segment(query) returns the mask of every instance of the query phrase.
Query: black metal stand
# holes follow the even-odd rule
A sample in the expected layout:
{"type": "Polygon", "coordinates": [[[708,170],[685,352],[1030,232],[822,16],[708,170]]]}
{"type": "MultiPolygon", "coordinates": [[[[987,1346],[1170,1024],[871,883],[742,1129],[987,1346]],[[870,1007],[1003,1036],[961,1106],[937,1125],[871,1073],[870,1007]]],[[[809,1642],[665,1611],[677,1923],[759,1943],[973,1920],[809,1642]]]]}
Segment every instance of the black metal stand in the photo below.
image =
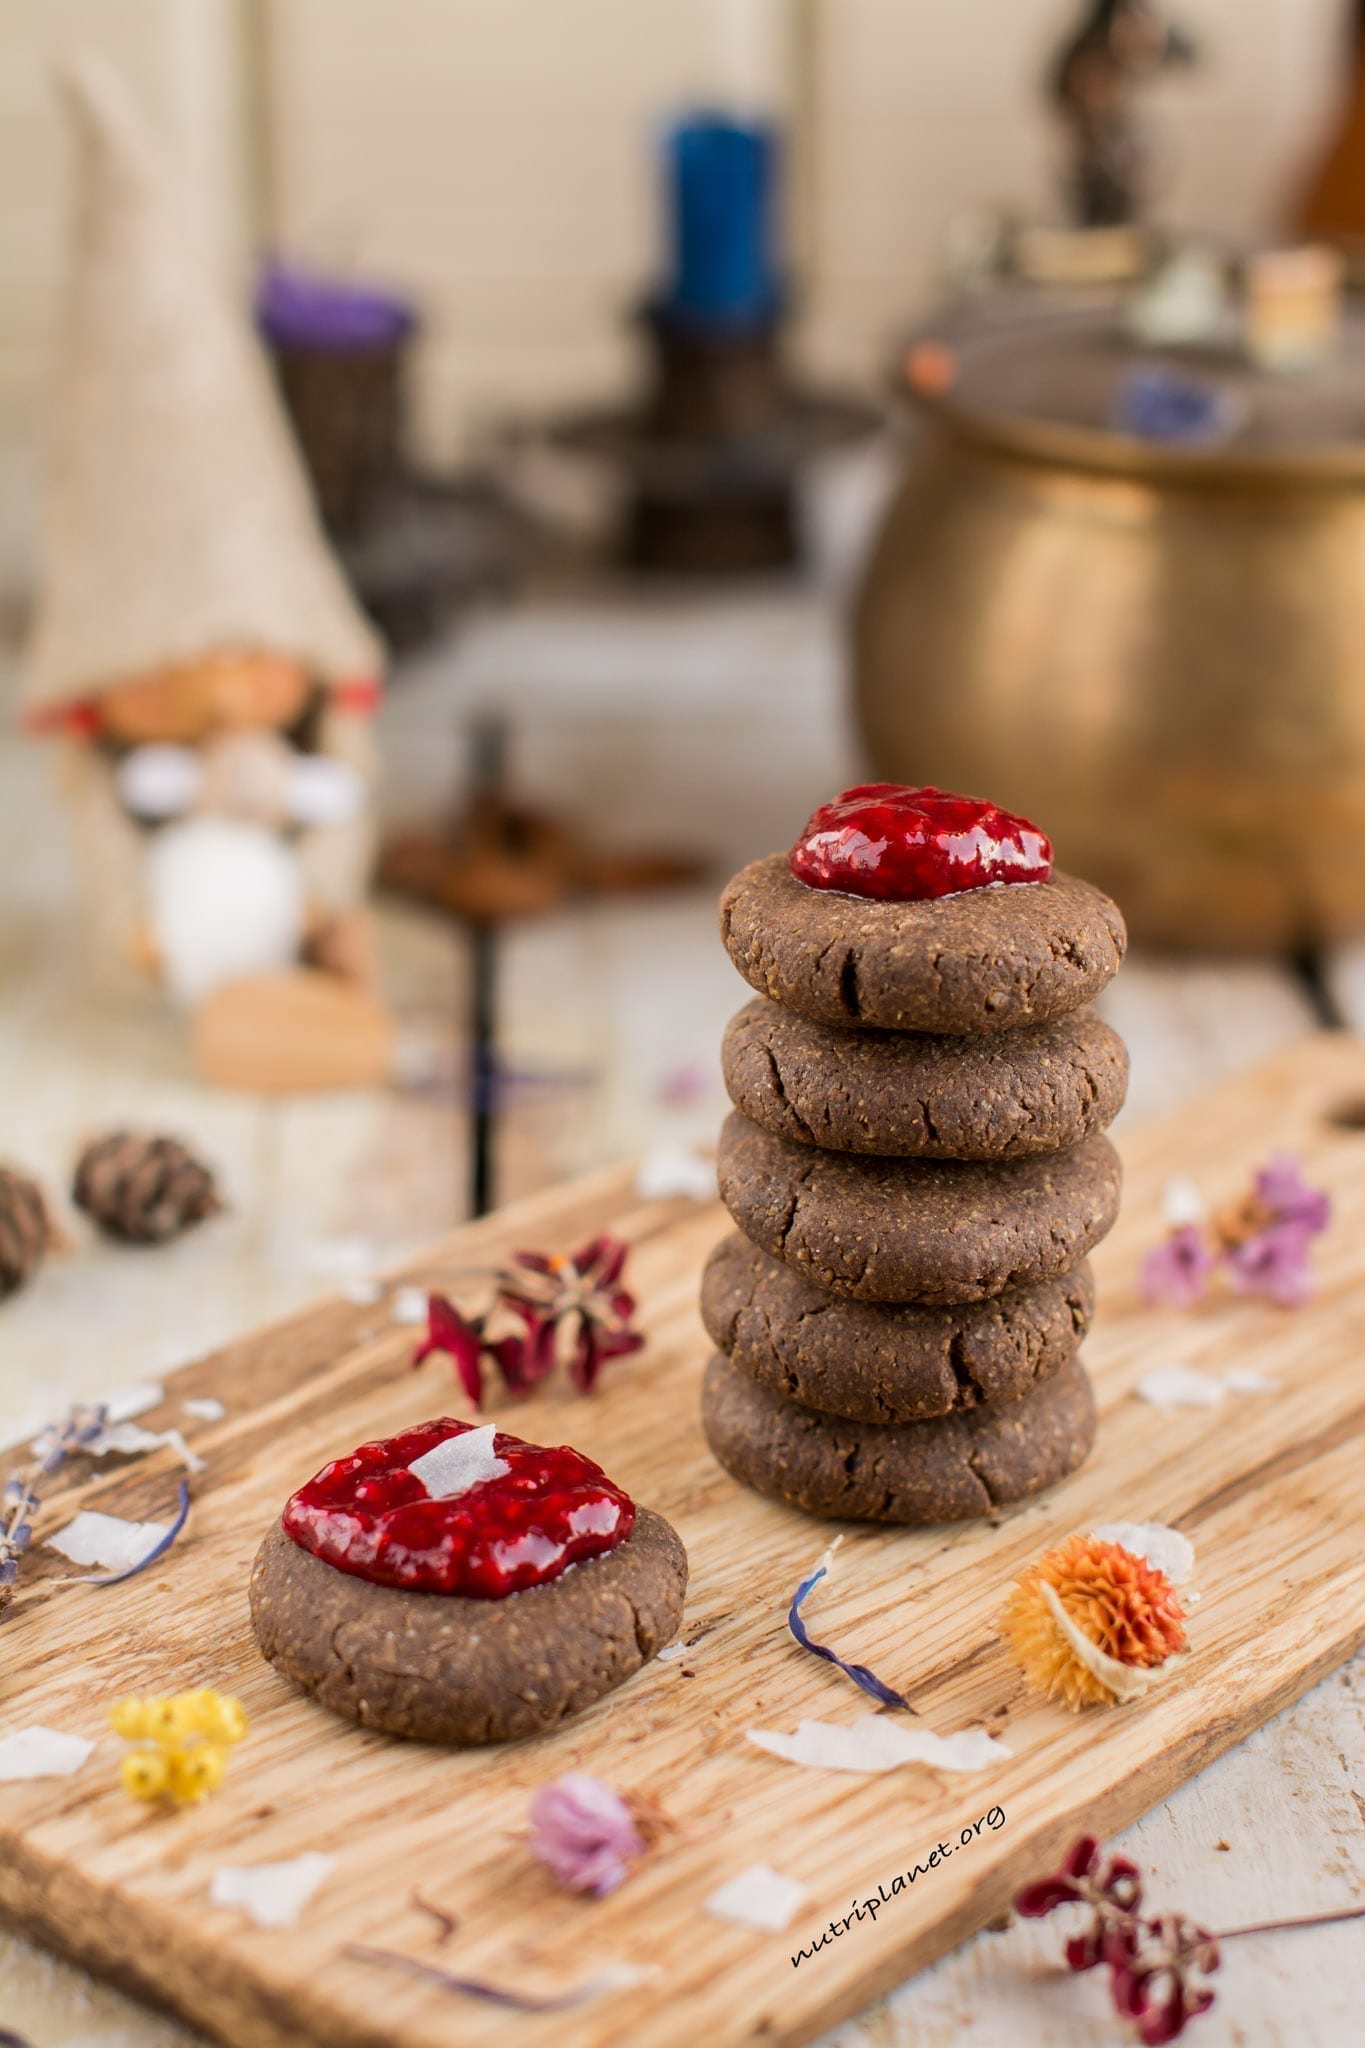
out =
{"type": "MultiPolygon", "coordinates": [[[[482,920],[470,923],[469,1057],[470,1117],[469,1214],[477,1219],[494,1207],[497,1124],[500,1088],[496,1017],[497,927],[493,922],[482,920]]],[[[504,780],[508,738],[505,720],[489,713],[476,721],[471,730],[471,789],[476,796],[498,792],[504,780]]]]}

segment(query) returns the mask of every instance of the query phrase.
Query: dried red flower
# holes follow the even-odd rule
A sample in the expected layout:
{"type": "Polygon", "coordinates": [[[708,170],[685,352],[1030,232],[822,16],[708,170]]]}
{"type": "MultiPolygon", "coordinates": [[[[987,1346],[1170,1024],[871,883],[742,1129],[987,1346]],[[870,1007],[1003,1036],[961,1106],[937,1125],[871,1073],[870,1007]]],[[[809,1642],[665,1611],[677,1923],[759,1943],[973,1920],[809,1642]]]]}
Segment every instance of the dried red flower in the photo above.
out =
{"type": "Polygon", "coordinates": [[[1079,1973],[1104,1964],[1108,1969],[1111,1995],[1118,2013],[1135,2024],[1141,2042],[1154,2045],[1174,2040],[1189,2019],[1211,2006],[1214,1994],[1199,1979],[1219,1967],[1218,1945],[1212,1936],[1181,1915],[1142,1916],[1143,1889],[1141,1869],[1127,1857],[1112,1856],[1104,1863],[1099,1840],[1088,1836],[1077,1841],[1059,1869],[1023,1889],[1014,1900],[1022,1917],[1043,1917],[1065,1904],[1082,1904],[1091,1908],[1090,1926],[1066,1941],[1064,1953],[1068,1968],[1079,1973]]]}
{"type": "Polygon", "coordinates": [[[1134,2023],[1139,2040],[1151,2048],[1176,2040],[1188,2021],[1213,2006],[1214,1992],[1200,1979],[1218,1969],[1221,1957],[1215,1938],[1181,1914],[1168,1914],[1142,1923],[1149,1945],[1146,1949],[1125,1937],[1121,1952],[1106,1959],[1111,1965],[1110,1989],[1114,2004],[1120,2016],[1134,2023]]]}
{"type": "Polygon", "coordinates": [[[1204,1980],[1220,1967],[1220,1945],[1236,1938],[1365,1919],[1365,1904],[1331,1913],[1259,1923],[1213,1934],[1181,1913],[1142,1914],[1143,1877],[1136,1863],[1116,1855],[1103,1865],[1100,1841],[1087,1835],[1074,1844],[1059,1870],[1031,1883],[1017,1894],[1014,1907],[1024,1917],[1042,1917],[1069,1903],[1086,1904],[1093,1914],[1088,1928],[1066,1942],[1064,1953],[1069,1969],[1083,1972],[1102,1963],[1108,1967],[1111,1998],[1120,2017],[1132,2023],[1144,2048],[1160,2048],[1180,2036],[1188,2022],[1213,2006],[1215,1994],[1204,1980]]]}
{"type": "Polygon", "coordinates": [[[513,1254],[513,1271],[500,1274],[499,1301],[523,1319],[526,1331],[525,1344],[535,1378],[544,1377],[554,1366],[561,1328],[573,1331],[567,1370],[580,1391],[591,1392],[606,1360],[638,1351],[643,1346],[643,1335],[630,1326],[636,1304],[633,1296],[620,1284],[629,1249],[625,1242],[603,1233],[570,1255],[521,1251],[513,1254]]]}
{"type": "Polygon", "coordinates": [[[639,1351],[645,1339],[632,1325],[636,1300],[621,1283],[629,1246],[605,1233],[568,1255],[519,1250],[497,1275],[494,1301],[482,1315],[466,1316],[441,1294],[428,1295],[428,1332],[414,1353],[414,1367],[437,1351],[450,1355],[464,1393],[475,1408],[482,1407],[484,1363],[494,1366],[510,1394],[524,1395],[552,1373],[564,1349],[570,1376],[578,1390],[591,1393],[607,1360],[639,1351]],[[522,1326],[495,1334],[491,1327],[500,1312],[522,1326]]]}
{"type": "Polygon", "coordinates": [[[426,1334],[414,1352],[412,1366],[419,1367],[429,1356],[439,1352],[450,1357],[464,1393],[476,1409],[481,1407],[483,1388],[482,1358],[485,1347],[483,1319],[466,1319],[447,1297],[433,1292],[427,1298],[428,1321],[426,1334]]]}

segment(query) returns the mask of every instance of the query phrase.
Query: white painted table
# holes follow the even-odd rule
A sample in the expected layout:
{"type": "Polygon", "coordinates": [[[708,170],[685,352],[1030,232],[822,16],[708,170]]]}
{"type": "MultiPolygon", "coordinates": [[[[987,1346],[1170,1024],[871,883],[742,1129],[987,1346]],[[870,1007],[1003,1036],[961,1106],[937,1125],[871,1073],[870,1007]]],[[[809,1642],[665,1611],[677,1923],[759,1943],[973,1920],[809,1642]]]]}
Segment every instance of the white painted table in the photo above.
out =
{"type": "MultiPolygon", "coordinates": [[[[193,1081],[174,1028],[137,1007],[114,1011],[90,1001],[69,948],[69,879],[45,779],[29,749],[0,742],[0,1060],[6,1108],[0,1151],[61,1187],[81,1135],[120,1120],[181,1130],[220,1165],[232,1211],[178,1246],[147,1254],[102,1247],[87,1238],[0,1310],[0,1439],[12,1438],[81,1395],[165,1369],[455,1221],[464,1180],[461,1113],[453,1100],[396,1092],[280,1104],[214,1094],[193,1081]]],[[[528,1093],[510,1114],[501,1164],[505,1196],[624,1151],[713,1134],[723,1109],[715,1049],[742,990],[715,940],[710,888],[642,902],[591,905],[518,932],[507,944],[501,990],[504,1044],[518,1064],[552,1069],[561,1079],[528,1093]],[[690,1100],[662,1100],[681,1068],[697,1070],[690,1100]]],[[[1130,1831],[1125,1844],[1151,1871],[1160,1900],[1224,1925],[1335,1906],[1365,1881],[1360,1664],[1332,1678],[1130,1831]]],[[[994,2048],[1007,2039],[1035,2048],[1079,2048],[1121,2038],[1098,1982],[1058,1972],[1056,1930],[1046,1924],[982,1935],[832,2038],[839,2048],[994,2048]]],[[[1133,1047],[1132,1115],[1170,1106],[1312,1026],[1311,1006],[1294,977],[1275,967],[1131,962],[1107,1005],[1133,1047]]],[[[1189,2037],[1203,2047],[1328,2048],[1358,2038],[1358,1926],[1239,1943],[1220,1976],[1217,2009],[1189,2037]]],[[[185,2048],[192,2036],[23,1944],[0,1934],[0,2022],[47,2048],[185,2048]]],[[[461,943],[438,926],[390,911],[383,932],[390,984],[406,1027],[452,1064],[461,943]]],[[[594,787],[623,772],[642,819],[667,808],[669,747],[614,726],[610,750],[543,721],[530,736],[531,765],[590,758],[594,787]]],[[[752,705],[737,691],[728,732],[724,690],[716,690],[709,727],[724,815],[703,820],[703,836],[739,857],[762,848],[782,826],[732,809],[736,771],[756,759],[752,705]]],[[[386,729],[405,798],[438,730],[453,749],[454,707],[438,676],[393,702],[386,729]]],[[[783,781],[824,790],[846,765],[828,696],[816,687],[784,737],[783,781]]],[[[814,641],[780,605],[768,624],[748,620],[756,658],[822,662],[834,647],[827,620],[814,641]]],[[[1365,1015],[1365,967],[1359,957],[1333,963],[1333,987],[1365,1015]]],[[[22,1712],[22,1674],[7,1673],[0,1654],[0,1726],[22,1712]]],[[[447,795],[450,751],[427,778],[430,795],[447,795]]],[[[734,650],[701,635],[710,662],[734,650]]],[[[687,792],[694,813],[705,776],[687,792]]]]}

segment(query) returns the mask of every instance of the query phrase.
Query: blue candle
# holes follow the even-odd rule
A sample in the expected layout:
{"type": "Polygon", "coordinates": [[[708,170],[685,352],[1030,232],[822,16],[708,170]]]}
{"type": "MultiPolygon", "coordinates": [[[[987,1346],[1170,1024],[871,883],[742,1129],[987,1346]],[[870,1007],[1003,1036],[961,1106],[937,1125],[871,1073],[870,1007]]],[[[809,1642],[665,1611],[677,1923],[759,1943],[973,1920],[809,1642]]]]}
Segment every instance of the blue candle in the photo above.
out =
{"type": "Polygon", "coordinates": [[[666,318],[698,326],[731,328],[767,321],[781,300],[774,252],[777,137],[765,124],[748,124],[718,114],[700,113],[683,118],[669,133],[664,149],[672,268],[658,311],[666,318]]]}

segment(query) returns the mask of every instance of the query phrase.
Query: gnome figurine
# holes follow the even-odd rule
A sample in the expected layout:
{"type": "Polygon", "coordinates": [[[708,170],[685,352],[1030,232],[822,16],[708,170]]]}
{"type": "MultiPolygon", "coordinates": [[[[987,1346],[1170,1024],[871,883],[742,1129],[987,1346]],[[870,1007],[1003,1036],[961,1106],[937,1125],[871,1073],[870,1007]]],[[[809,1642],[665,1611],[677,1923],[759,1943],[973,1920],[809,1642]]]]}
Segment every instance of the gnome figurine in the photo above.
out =
{"type": "Polygon", "coordinates": [[[339,1087],[382,1079],[389,1063],[390,1019],[373,992],[365,896],[373,849],[373,719],[383,650],[351,598],[322,535],[288,428],[251,327],[213,273],[179,205],[174,168],[161,157],[115,77],[84,57],[61,80],[77,148],[74,247],[58,328],[45,474],[40,587],[24,675],[27,724],[61,738],[99,958],[150,973],[193,1015],[195,1056],[210,1079],[253,1088],[339,1087]]]}

